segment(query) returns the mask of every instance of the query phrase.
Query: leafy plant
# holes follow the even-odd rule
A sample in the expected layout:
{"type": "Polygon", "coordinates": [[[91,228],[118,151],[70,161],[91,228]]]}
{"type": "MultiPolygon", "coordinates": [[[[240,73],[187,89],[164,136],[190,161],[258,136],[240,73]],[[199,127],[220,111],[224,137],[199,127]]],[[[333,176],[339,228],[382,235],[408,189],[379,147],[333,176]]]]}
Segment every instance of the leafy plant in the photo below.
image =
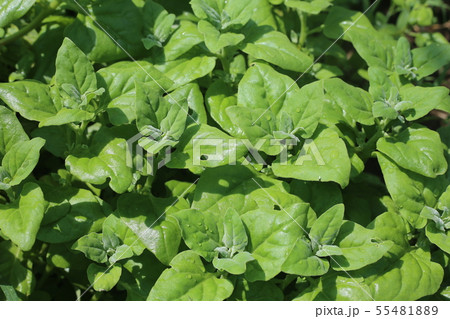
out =
{"type": "Polygon", "coordinates": [[[447,4],[439,0],[376,1],[314,0],[193,0],[189,1],[125,0],[74,1],[70,0],[7,1],[0,5],[0,299],[13,300],[449,300],[450,214],[450,130],[448,125],[450,52],[447,4]]]}

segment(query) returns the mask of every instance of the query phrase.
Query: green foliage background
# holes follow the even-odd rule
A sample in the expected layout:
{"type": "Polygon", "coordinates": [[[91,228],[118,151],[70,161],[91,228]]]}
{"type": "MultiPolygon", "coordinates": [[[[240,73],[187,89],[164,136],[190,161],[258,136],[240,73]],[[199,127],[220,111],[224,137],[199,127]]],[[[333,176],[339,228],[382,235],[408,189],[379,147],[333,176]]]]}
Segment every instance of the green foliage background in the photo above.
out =
{"type": "Polygon", "coordinates": [[[354,0],[165,0],[5,0],[0,6],[0,300],[449,300],[450,212],[449,162],[450,129],[448,125],[450,56],[448,6],[441,0],[358,1],[354,0]],[[140,133],[153,136],[153,142],[138,141],[159,162],[170,149],[172,161],[144,172],[132,167],[140,158],[127,152],[127,141],[140,133]],[[199,165],[195,163],[194,142],[200,139],[220,139],[224,158],[212,158],[216,145],[203,146],[199,165]],[[317,161],[314,145],[323,163],[317,161]],[[269,139],[282,141],[273,146],[269,139]],[[237,165],[229,165],[234,155],[237,165]]]}

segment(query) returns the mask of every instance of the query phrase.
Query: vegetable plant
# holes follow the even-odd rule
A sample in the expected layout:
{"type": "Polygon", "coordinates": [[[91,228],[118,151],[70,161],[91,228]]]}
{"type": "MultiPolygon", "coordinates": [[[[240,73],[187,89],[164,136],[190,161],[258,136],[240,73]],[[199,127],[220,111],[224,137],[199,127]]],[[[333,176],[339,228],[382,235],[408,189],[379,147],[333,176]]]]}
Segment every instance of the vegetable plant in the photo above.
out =
{"type": "Polygon", "coordinates": [[[3,0],[0,8],[0,300],[450,300],[450,175],[448,168],[450,159],[449,92],[450,48],[448,26],[448,4],[440,0],[355,1],[351,0],[3,0]]]}

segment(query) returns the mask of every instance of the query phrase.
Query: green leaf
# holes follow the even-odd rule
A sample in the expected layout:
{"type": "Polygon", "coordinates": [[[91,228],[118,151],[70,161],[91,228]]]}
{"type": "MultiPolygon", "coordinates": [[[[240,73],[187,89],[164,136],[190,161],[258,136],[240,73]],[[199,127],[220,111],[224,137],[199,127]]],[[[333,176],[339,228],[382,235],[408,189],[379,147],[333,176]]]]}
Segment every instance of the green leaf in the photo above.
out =
{"type": "Polygon", "coordinates": [[[267,65],[260,63],[256,63],[248,69],[239,85],[237,106],[231,106],[226,108],[227,117],[231,118],[234,126],[233,130],[239,137],[249,139],[254,146],[261,139],[266,139],[260,149],[270,155],[275,155],[281,152],[282,146],[271,143],[270,139],[286,138],[296,140],[296,135],[307,138],[311,137],[317,127],[321,114],[323,102],[323,90],[320,82],[314,82],[299,89],[295,82],[290,78],[277,72],[267,65]]]}
{"type": "Polygon", "coordinates": [[[341,249],[337,246],[333,245],[321,245],[317,251],[316,254],[316,256],[321,257],[334,256],[338,256],[343,255],[343,253],[341,249]]]}
{"type": "Polygon", "coordinates": [[[0,190],[7,190],[11,188],[11,186],[9,183],[9,182],[11,179],[11,177],[9,173],[4,168],[0,166],[0,190]]]}
{"type": "Polygon", "coordinates": [[[329,268],[329,263],[326,259],[322,259],[315,255],[311,246],[311,244],[302,238],[298,238],[295,243],[288,255],[282,267],[282,271],[289,274],[293,274],[301,276],[318,276],[326,274],[329,268]]]}
{"type": "Polygon", "coordinates": [[[166,267],[159,262],[153,254],[146,250],[141,256],[137,257],[136,256],[126,260],[123,264],[123,270],[121,278],[118,284],[120,288],[126,289],[127,293],[127,300],[133,300],[146,301],[151,289],[154,285],[160,275],[166,268],[166,267]]]}
{"type": "Polygon", "coordinates": [[[376,240],[377,234],[373,231],[365,228],[351,221],[345,221],[342,225],[335,241],[335,245],[339,246],[342,252],[342,256],[334,256],[331,260],[332,268],[338,271],[344,270],[346,271],[355,270],[376,262],[392,247],[393,243],[392,241],[381,241],[376,240]]]}
{"type": "Polygon", "coordinates": [[[178,221],[182,234],[182,236],[187,246],[208,261],[212,261],[216,254],[215,249],[221,246],[219,229],[218,228],[218,215],[208,212],[203,212],[192,209],[188,209],[177,212],[174,216],[178,221]]]}
{"type": "Polygon", "coordinates": [[[135,255],[141,255],[145,248],[145,247],[139,239],[125,223],[119,218],[113,215],[109,215],[104,221],[102,227],[102,235],[103,244],[106,249],[110,248],[115,249],[121,246],[128,246],[135,255]]]}
{"type": "Polygon", "coordinates": [[[190,21],[180,20],[180,26],[172,35],[164,47],[164,55],[167,61],[172,61],[178,58],[182,55],[187,52],[199,43],[203,42],[204,38],[202,34],[197,30],[197,24],[190,21]]]}
{"type": "MultiPolygon", "coordinates": [[[[290,78],[277,72],[267,65],[259,63],[255,63],[245,74],[239,85],[238,98],[238,105],[244,106],[248,108],[258,108],[261,113],[269,109],[277,115],[279,121],[283,110],[291,117],[293,126],[292,130],[298,130],[300,135],[305,138],[311,137],[317,127],[317,123],[320,118],[322,109],[323,93],[322,85],[319,81],[306,85],[299,89],[295,82],[290,78]]],[[[278,125],[278,130],[285,130],[286,133],[293,133],[278,125]]]]}
{"type": "Polygon", "coordinates": [[[11,83],[0,83],[0,97],[7,105],[10,108],[14,111],[20,113],[20,115],[29,120],[37,121],[41,121],[53,116],[57,113],[59,109],[57,105],[55,105],[50,95],[50,92],[48,86],[42,83],[35,81],[25,80],[27,81],[19,81],[11,83]]]}
{"type": "Polygon", "coordinates": [[[209,86],[207,91],[205,95],[206,105],[208,111],[210,115],[222,128],[224,130],[233,136],[237,136],[239,133],[239,128],[235,126],[234,121],[231,120],[226,111],[227,107],[233,106],[237,104],[237,99],[234,93],[234,89],[228,84],[221,80],[216,80],[209,86]]]}
{"type": "Polygon", "coordinates": [[[118,201],[118,212],[122,221],[126,224],[142,243],[149,250],[164,264],[169,264],[173,257],[177,254],[181,238],[180,229],[170,213],[169,209],[176,210],[178,209],[169,207],[162,211],[155,206],[151,199],[143,195],[128,193],[120,197],[118,201]]]}
{"type": "Polygon", "coordinates": [[[240,252],[231,258],[221,258],[215,257],[212,262],[212,263],[216,269],[227,272],[234,275],[239,275],[245,273],[246,269],[246,264],[254,259],[250,253],[246,252],[240,252]]]}
{"type": "Polygon", "coordinates": [[[311,239],[313,245],[329,245],[333,243],[338,233],[342,223],[344,214],[344,204],[339,204],[332,207],[320,216],[312,226],[309,235],[311,239]]]}
{"type": "Polygon", "coordinates": [[[316,181],[333,181],[344,187],[348,184],[350,176],[351,164],[344,141],[342,141],[334,130],[326,128],[317,130],[310,140],[306,140],[301,149],[295,156],[288,158],[286,162],[279,158],[272,164],[272,170],[277,177],[294,178],[301,180],[316,181]]]}
{"type": "Polygon", "coordinates": [[[434,223],[429,223],[426,228],[426,235],[430,241],[431,242],[447,253],[450,253],[450,242],[449,231],[443,231],[439,229],[438,228],[434,223]]]}
{"type": "Polygon", "coordinates": [[[386,212],[376,217],[367,227],[367,229],[372,229],[377,237],[373,238],[378,241],[380,240],[385,241],[393,241],[397,245],[404,248],[408,248],[409,244],[408,239],[408,225],[404,218],[402,218],[399,214],[390,212],[386,212]]]}
{"type": "Polygon", "coordinates": [[[150,33],[157,39],[160,44],[164,43],[173,31],[172,26],[175,20],[175,14],[170,14],[165,10],[163,6],[153,1],[147,1],[143,7],[143,19],[144,23],[145,31],[150,33]]]}
{"type": "Polygon", "coordinates": [[[82,97],[89,93],[97,90],[97,79],[92,65],[86,56],[69,38],[65,38],[62,45],[58,51],[56,59],[56,64],[55,83],[61,88],[60,92],[62,95],[65,106],[71,108],[79,108],[79,106],[82,102],[82,97]],[[65,87],[69,86],[79,97],[76,99],[65,91],[65,87]]]}
{"type": "MultiPolygon", "coordinates": [[[[253,202],[252,204],[256,205],[257,208],[265,210],[297,210],[301,209],[305,205],[309,205],[309,203],[305,203],[296,196],[289,193],[287,191],[286,185],[280,185],[284,188],[279,188],[274,185],[270,185],[270,180],[268,180],[266,185],[261,181],[257,181],[257,178],[251,181],[260,188],[251,193],[251,196],[249,196],[249,202],[253,202]]],[[[317,218],[316,214],[309,206],[307,213],[307,227],[310,228],[317,218]]]]}
{"type": "Polygon", "coordinates": [[[95,118],[95,114],[83,110],[64,108],[59,111],[53,116],[43,120],[39,123],[39,127],[54,126],[58,126],[70,123],[79,122],[90,121],[95,118]]]}
{"type": "Polygon", "coordinates": [[[231,252],[231,256],[233,256],[235,252],[239,252],[244,250],[248,243],[247,235],[243,224],[236,210],[230,208],[223,217],[223,233],[222,242],[231,252]]]}
{"type": "Polygon", "coordinates": [[[231,33],[232,32],[222,33],[219,31],[210,23],[205,20],[201,20],[198,24],[198,28],[199,32],[203,34],[204,38],[205,44],[209,50],[213,53],[217,53],[224,48],[230,46],[235,46],[244,40],[245,36],[241,34],[231,33]]]}
{"type": "Polygon", "coordinates": [[[149,84],[152,83],[158,83],[163,89],[168,90],[174,83],[166,77],[151,64],[146,61],[130,62],[132,61],[123,61],[111,65],[105,68],[100,69],[97,74],[102,80],[98,82],[105,88],[106,92],[102,95],[101,100],[102,107],[107,107],[107,113],[112,124],[117,125],[129,123],[136,119],[135,102],[136,98],[135,81],[149,84]]]}
{"type": "Polygon", "coordinates": [[[202,19],[206,19],[215,26],[214,27],[220,30],[237,29],[241,29],[249,21],[257,7],[257,5],[254,0],[236,0],[220,1],[218,2],[214,0],[192,0],[191,2],[192,9],[196,16],[202,19]]]}
{"type": "Polygon", "coordinates": [[[365,301],[373,300],[368,286],[359,278],[350,277],[344,274],[340,275],[340,273],[331,272],[323,276],[309,287],[301,292],[301,293],[298,297],[294,298],[294,301],[328,301],[332,300],[337,301],[350,301],[354,300],[365,301]]]}
{"type": "Polygon", "coordinates": [[[19,121],[13,112],[4,107],[0,105],[0,159],[15,145],[22,142],[28,141],[29,139],[22,127],[21,123],[19,121]]]}
{"type": "Polygon", "coordinates": [[[187,84],[164,96],[162,90],[154,83],[145,84],[140,82],[136,82],[136,87],[140,87],[136,91],[136,123],[138,128],[142,134],[148,129],[152,130],[157,129],[154,133],[159,133],[152,136],[155,140],[163,137],[160,143],[164,144],[164,139],[168,139],[172,142],[176,142],[185,130],[185,124],[193,121],[197,124],[206,122],[206,113],[204,107],[203,96],[197,83],[187,84]]]}
{"type": "Polygon", "coordinates": [[[410,44],[405,37],[401,37],[398,41],[396,47],[394,61],[393,60],[395,70],[399,74],[409,76],[412,72],[412,58],[410,48],[410,44]]]}
{"type": "Polygon", "coordinates": [[[419,248],[406,253],[399,258],[397,257],[385,258],[374,264],[362,269],[356,273],[365,276],[365,282],[369,285],[371,293],[375,300],[390,300],[394,301],[401,300],[416,300],[422,297],[433,294],[438,290],[443,277],[443,271],[440,265],[431,261],[429,255],[419,248]]]}
{"type": "Polygon", "coordinates": [[[436,178],[428,178],[421,175],[406,171],[397,166],[392,160],[380,153],[377,153],[378,160],[381,167],[387,188],[394,201],[398,207],[400,212],[405,219],[417,228],[421,228],[425,226],[426,220],[419,215],[425,205],[431,207],[435,206],[441,193],[445,190],[446,186],[445,178],[441,176],[436,178]]]}
{"type": "Polygon", "coordinates": [[[82,237],[75,242],[72,246],[72,250],[77,250],[81,252],[89,259],[98,263],[105,263],[107,260],[107,253],[104,247],[102,239],[102,235],[97,233],[91,233],[82,237]]]}
{"type": "Polygon", "coordinates": [[[218,279],[217,275],[206,271],[199,256],[195,253],[191,251],[184,251],[176,256],[170,263],[171,268],[164,271],[152,289],[147,300],[160,301],[173,301],[177,300],[186,301],[220,301],[229,297],[233,291],[233,285],[226,279],[218,279]]]}
{"type": "MultiPolygon", "coordinates": [[[[213,212],[207,212],[203,213],[194,209],[189,209],[183,210],[174,214],[175,218],[177,219],[181,229],[183,238],[187,246],[208,261],[212,261],[217,255],[217,251],[222,256],[231,259],[235,254],[244,250],[247,245],[247,236],[241,220],[237,212],[230,208],[223,217],[213,212]]],[[[243,255],[236,262],[242,263],[243,255]]]]}
{"type": "Polygon", "coordinates": [[[448,300],[450,299],[450,286],[448,286],[443,289],[442,290],[440,293],[440,295],[441,295],[448,300]]]}
{"type": "Polygon", "coordinates": [[[31,137],[40,137],[46,141],[44,148],[49,152],[55,156],[60,158],[65,159],[69,153],[72,145],[67,145],[66,141],[75,139],[75,133],[70,127],[63,125],[65,126],[54,126],[38,128],[31,132],[31,137]]]}
{"type": "MultiPolygon", "coordinates": [[[[394,51],[397,44],[389,34],[375,30],[366,17],[363,17],[366,19],[361,19],[357,22],[346,21],[339,24],[345,29],[344,38],[350,40],[358,53],[366,62],[369,67],[375,66],[387,69],[391,69],[395,54],[394,51]]],[[[352,17],[355,18],[356,14],[352,17]]]]}
{"type": "Polygon", "coordinates": [[[8,172],[11,177],[9,184],[13,186],[18,185],[31,174],[38,162],[39,158],[39,154],[41,149],[45,144],[45,140],[39,138],[35,138],[29,141],[24,141],[17,144],[13,145],[3,158],[2,163],[3,168],[8,172]]]}
{"type": "Polygon", "coordinates": [[[207,115],[205,110],[203,94],[198,84],[194,82],[183,86],[171,92],[170,97],[166,97],[167,101],[174,103],[174,100],[181,104],[186,103],[189,109],[188,110],[189,115],[187,121],[189,124],[192,120],[198,124],[205,123],[207,122],[207,115]]]}
{"type": "Polygon", "coordinates": [[[416,120],[428,114],[432,109],[440,109],[448,112],[448,101],[449,89],[442,87],[423,87],[406,85],[400,88],[399,93],[402,100],[399,111],[403,114],[408,121],[416,120]]]}
{"type": "Polygon", "coordinates": [[[319,13],[330,6],[331,6],[331,2],[324,0],[314,0],[310,2],[306,1],[299,1],[287,0],[286,3],[285,3],[287,7],[295,8],[301,11],[306,13],[315,15],[319,13]]]}
{"type": "Polygon", "coordinates": [[[419,80],[424,77],[430,75],[444,66],[450,62],[450,44],[446,43],[432,43],[428,45],[420,48],[412,49],[413,63],[415,68],[416,67],[419,80]]]}
{"type": "Polygon", "coordinates": [[[419,125],[415,124],[402,131],[397,135],[392,137],[384,137],[378,140],[377,145],[377,149],[393,160],[399,166],[419,174],[432,178],[444,174],[447,170],[447,163],[444,155],[444,151],[438,133],[419,125]]]}
{"type": "Polygon", "coordinates": [[[358,176],[358,182],[352,183],[343,191],[346,218],[363,226],[367,226],[376,216],[387,211],[397,211],[391,198],[387,196],[386,187],[379,179],[365,173],[358,176]],[[362,210],[366,213],[361,214],[362,210]]]}
{"type": "Polygon", "coordinates": [[[114,264],[118,261],[130,258],[134,255],[133,252],[133,250],[127,245],[122,245],[118,247],[117,247],[113,255],[109,258],[109,262],[112,264],[114,264]]]}
{"type": "Polygon", "coordinates": [[[92,61],[99,63],[110,63],[128,57],[128,54],[132,56],[140,56],[145,50],[141,41],[143,34],[144,26],[141,8],[138,8],[133,1],[123,0],[118,0],[113,3],[106,0],[100,0],[83,4],[83,9],[71,1],[71,10],[79,12],[77,18],[65,28],[65,35],[73,41],[77,47],[81,49],[87,56],[92,61]],[[100,24],[101,28],[96,24],[100,24]],[[107,33],[103,32],[107,29],[107,33]]]}
{"type": "Polygon", "coordinates": [[[0,5],[0,29],[6,26],[15,20],[20,18],[27,13],[30,8],[35,4],[35,0],[5,0],[0,5]]]}
{"type": "Polygon", "coordinates": [[[181,86],[203,77],[211,72],[214,68],[216,64],[216,58],[207,56],[197,56],[189,59],[178,60],[175,66],[170,68],[171,69],[166,70],[165,74],[168,78],[174,82],[174,88],[181,86]]]}
{"type": "Polygon", "coordinates": [[[157,145],[152,147],[152,153],[156,153],[168,143],[177,141],[181,136],[184,131],[188,112],[187,103],[182,102],[178,103],[173,97],[165,99],[159,96],[162,94],[156,85],[147,85],[142,83],[136,82],[136,104],[137,126],[140,131],[144,130],[148,127],[159,129],[152,138],[157,145]]]}
{"type": "Polygon", "coordinates": [[[261,27],[251,29],[246,35],[245,43],[243,46],[242,50],[254,58],[263,60],[278,66],[284,69],[299,72],[304,72],[313,64],[313,59],[308,55],[297,48],[283,33],[277,31],[267,30],[270,28],[261,27]]]}
{"type": "Polygon", "coordinates": [[[336,39],[343,35],[343,40],[348,40],[349,38],[345,31],[353,24],[354,28],[362,29],[372,33],[373,27],[368,17],[361,13],[356,11],[350,10],[342,6],[338,6],[336,5],[331,8],[324,22],[324,33],[328,38],[336,39]]]}
{"type": "Polygon", "coordinates": [[[303,202],[310,203],[311,207],[319,216],[330,208],[335,205],[343,202],[342,194],[340,189],[338,185],[334,183],[316,182],[306,182],[297,180],[293,180],[290,184],[290,193],[297,195],[303,202]]]}
{"type": "Polygon", "coordinates": [[[219,27],[221,22],[221,17],[219,13],[224,9],[224,4],[222,1],[218,2],[214,0],[192,0],[190,3],[193,11],[196,16],[201,19],[207,19],[212,22],[219,27]]]}
{"type": "Polygon", "coordinates": [[[102,228],[102,224],[105,219],[105,215],[110,213],[106,205],[102,200],[94,196],[89,190],[64,187],[40,183],[41,188],[43,189],[45,198],[49,203],[48,209],[45,213],[41,228],[39,230],[38,239],[48,243],[64,243],[77,240],[79,238],[91,232],[99,232],[102,228]]]}
{"type": "Polygon", "coordinates": [[[356,122],[367,125],[371,125],[374,122],[372,114],[372,99],[367,92],[359,88],[354,87],[337,78],[335,78],[326,80],[324,86],[328,96],[331,98],[332,102],[336,104],[342,111],[343,115],[349,122],[352,126],[356,122]]]}
{"type": "Polygon", "coordinates": [[[90,264],[87,269],[87,273],[88,279],[94,290],[98,291],[103,292],[109,291],[114,288],[119,281],[122,274],[122,265],[114,265],[110,267],[106,267],[95,264],[90,264]]]}
{"type": "Polygon", "coordinates": [[[256,260],[249,263],[245,275],[249,281],[265,280],[266,281],[277,275],[282,269],[283,265],[294,246],[297,238],[305,236],[305,232],[307,221],[307,215],[309,208],[309,204],[300,204],[291,208],[285,208],[281,211],[277,210],[261,209],[248,212],[242,215],[242,219],[248,231],[249,237],[249,245],[248,250],[256,260]]]}
{"type": "Polygon", "coordinates": [[[240,276],[236,281],[234,290],[232,296],[227,300],[234,301],[284,301],[284,296],[282,291],[273,281],[265,282],[261,281],[255,282],[249,282],[240,276]]]}
{"type": "Polygon", "coordinates": [[[120,246],[121,242],[120,238],[115,233],[116,229],[123,225],[126,229],[128,229],[126,226],[120,219],[113,215],[109,215],[106,219],[103,224],[102,229],[102,238],[103,246],[106,250],[118,248],[116,247],[120,246]]]}
{"type": "Polygon", "coordinates": [[[22,251],[29,251],[33,247],[47,204],[44,199],[43,193],[39,186],[33,183],[26,183],[23,187],[20,197],[16,200],[6,205],[0,205],[0,228],[3,233],[10,238],[12,242],[18,246],[22,251]]]}
{"type": "Polygon", "coordinates": [[[216,214],[221,211],[226,211],[231,208],[235,209],[240,215],[258,207],[252,196],[262,187],[266,190],[275,189],[279,189],[284,190],[284,184],[280,181],[270,178],[258,173],[249,167],[239,165],[237,166],[224,166],[205,170],[202,174],[197,184],[194,194],[192,208],[200,211],[204,213],[209,212],[216,214]]]}
{"type": "Polygon", "coordinates": [[[74,252],[71,248],[71,244],[50,244],[46,255],[46,259],[49,265],[59,268],[64,269],[85,270],[90,262],[89,260],[80,256],[80,254],[74,252]]]}
{"type": "Polygon", "coordinates": [[[384,258],[374,264],[344,276],[339,273],[331,273],[321,277],[319,281],[309,288],[303,291],[299,297],[293,300],[319,300],[323,301],[338,300],[388,300],[393,301],[416,300],[422,297],[434,294],[438,289],[443,277],[443,272],[440,265],[429,260],[429,255],[420,249],[416,249],[399,256],[393,254],[388,258],[384,258]]]}
{"type": "Polygon", "coordinates": [[[369,84],[370,84],[368,92],[371,94],[375,101],[382,101],[386,100],[390,98],[391,92],[393,92],[398,96],[398,89],[393,83],[389,73],[385,69],[381,67],[372,67],[374,66],[368,68],[369,84]]]}
{"type": "Polygon", "coordinates": [[[239,139],[233,138],[217,128],[204,124],[198,125],[194,123],[185,129],[185,131],[181,137],[176,149],[171,155],[171,159],[166,166],[170,168],[181,168],[196,169],[201,171],[203,167],[215,167],[235,163],[245,155],[248,151],[243,143],[239,139]]]}
{"type": "Polygon", "coordinates": [[[32,263],[27,262],[22,251],[10,241],[2,241],[0,244],[0,285],[5,285],[12,286],[20,295],[27,296],[31,295],[36,283],[35,278],[31,269],[32,263]]]}
{"type": "Polygon", "coordinates": [[[415,3],[410,13],[408,22],[411,24],[417,24],[421,26],[428,26],[432,24],[433,22],[433,12],[432,8],[426,5],[419,3],[415,3]]]}
{"type": "Polygon", "coordinates": [[[10,285],[0,285],[0,288],[5,296],[7,302],[8,301],[20,301],[20,299],[17,294],[14,288],[10,285]]]}
{"type": "Polygon", "coordinates": [[[221,13],[221,29],[239,29],[246,25],[252,16],[253,13],[257,6],[254,0],[229,0],[231,1],[226,1],[223,9],[221,13]]]}
{"type": "Polygon", "coordinates": [[[99,185],[103,184],[109,180],[110,187],[117,193],[124,193],[128,189],[132,182],[132,174],[131,169],[127,164],[127,145],[124,139],[115,137],[114,132],[106,128],[102,129],[93,136],[89,147],[78,150],[66,158],[66,166],[72,175],[85,182],[99,185]]]}

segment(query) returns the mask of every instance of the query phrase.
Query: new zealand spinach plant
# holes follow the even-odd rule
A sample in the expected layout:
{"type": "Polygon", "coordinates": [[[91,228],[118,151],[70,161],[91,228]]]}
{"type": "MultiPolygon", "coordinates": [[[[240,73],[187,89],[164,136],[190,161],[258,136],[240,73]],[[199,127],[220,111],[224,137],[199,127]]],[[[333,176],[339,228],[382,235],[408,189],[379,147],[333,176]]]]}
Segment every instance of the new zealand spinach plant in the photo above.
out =
{"type": "Polygon", "coordinates": [[[449,79],[450,59],[449,6],[442,0],[182,0],[4,0],[0,6],[0,300],[450,300],[450,172],[449,79]]]}

